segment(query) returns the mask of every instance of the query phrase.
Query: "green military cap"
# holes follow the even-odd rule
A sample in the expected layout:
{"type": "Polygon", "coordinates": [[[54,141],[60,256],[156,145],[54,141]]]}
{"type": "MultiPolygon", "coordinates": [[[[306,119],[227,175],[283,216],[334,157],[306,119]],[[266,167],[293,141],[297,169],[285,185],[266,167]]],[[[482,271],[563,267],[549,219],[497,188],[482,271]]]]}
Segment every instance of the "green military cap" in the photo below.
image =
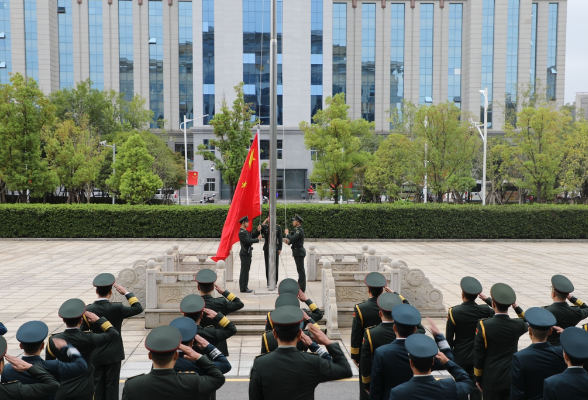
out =
{"type": "Polygon", "coordinates": [[[190,294],[183,298],[180,304],[180,312],[187,314],[199,313],[203,310],[205,306],[205,302],[203,298],[199,295],[194,294],[190,294]]]}
{"type": "Polygon", "coordinates": [[[172,352],[178,349],[182,340],[182,336],[179,330],[173,326],[160,326],[153,329],[148,335],[145,341],[145,346],[150,352],[159,353],[165,353],[172,352]]]}
{"type": "Polygon", "coordinates": [[[395,323],[398,324],[408,326],[418,326],[421,322],[421,315],[419,311],[414,306],[407,304],[402,304],[397,306],[392,309],[392,317],[395,323]]]}
{"type": "Polygon", "coordinates": [[[195,277],[196,282],[203,284],[208,284],[215,283],[217,279],[217,275],[214,270],[208,269],[202,269],[204,270],[200,270],[196,275],[196,279],[195,277]]]}
{"type": "Polygon", "coordinates": [[[282,326],[291,325],[298,325],[303,319],[303,311],[299,307],[291,306],[282,306],[271,312],[270,316],[272,321],[273,325],[284,325],[282,326]]]}
{"type": "Polygon", "coordinates": [[[439,350],[435,340],[423,334],[416,334],[408,337],[405,341],[405,346],[408,353],[411,359],[429,359],[434,357],[438,354],[439,350]]]}
{"type": "Polygon", "coordinates": [[[17,330],[16,337],[17,340],[22,343],[39,343],[44,341],[48,334],[48,326],[44,322],[40,321],[29,321],[24,324],[17,330]]]}
{"type": "Polygon", "coordinates": [[[180,317],[171,321],[169,325],[175,327],[179,330],[181,334],[181,338],[182,342],[188,342],[194,339],[197,333],[198,328],[194,320],[190,318],[184,317],[180,317]]]}
{"type": "Polygon", "coordinates": [[[568,356],[578,360],[588,360],[588,331],[582,329],[577,327],[568,327],[560,334],[560,342],[565,352],[568,356]]]}
{"type": "Polygon", "coordinates": [[[287,306],[294,306],[299,308],[300,306],[299,299],[295,295],[288,293],[284,293],[286,294],[279,295],[275,302],[275,308],[277,309],[278,307],[287,306]]]}
{"type": "Polygon", "coordinates": [[[387,292],[380,295],[377,300],[378,307],[383,311],[387,312],[391,312],[393,308],[404,303],[400,297],[397,293],[387,293],[387,292]]]}
{"type": "Polygon", "coordinates": [[[574,291],[574,286],[570,280],[566,277],[562,275],[554,275],[551,280],[552,285],[554,290],[560,293],[564,294],[568,294],[574,291]]]}
{"type": "Polygon", "coordinates": [[[476,278],[467,276],[467,277],[462,278],[460,284],[462,291],[467,294],[476,295],[480,294],[482,291],[482,286],[478,280],[476,278]]]}
{"type": "Polygon", "coordinates": [[[248,216],[247,215],[245,216],[240,219],[239,218],[239,223],[249,222],[248,216]]]}
{"type": "Polygon", "coordinates": [[[86,310],[86,306],[82,300],[78,299],[70,299],[65,301],[59,309],[58,314],[60,318],[69,319],[73,319],[82,317],[82,316],[86,310]]]}
{"type": "Polygon", "coordinates": [[[512,288],[508,285],[503,283],[495,283],[491,288],[490,294],[492,299],[497,303],[503,305],[511,305],[516,302],[516,294],[512,288]]]}
{"type": "Polygon", "coordinates": [[[292,218],[292,221],[297,221],[301,223],[303,223],[303,219],[297,214],[296,213],[294,218],[292,218]]]}
{"type": "Polygon", "coordinates": [[[6,339],[2,336],[0,336],[0,360],[2,360],[5,355],[7,351],[7,344],[6,339]]]}
{"type": "Polygon", "coordinates": [[[283,295],[281,294],[289,293],[294,295],[297,296],[299,292],[300,288],[298,282],[293,279],[289,278],[282,280],[278,286],[278,294],[283,295]]]}
{"type": "Polygon", "coordinates": [[[524,318],[529,324],[532,328],[540,330],[548,330],[552,327],[557,323],[555,316],[548,310],[544,308],[538,307],[532,307],[525,311],[524,318]]]}
{"type": "Polygon", "coordinates": [[[387,281],[385,277],[381,274],[378,272],[369,272],[371,273],[367,274],[364,280],[366,286],[376,288],[381,288],[386,286],[387,285],[387,281]]]}
{"type": "Polygon", "coordinates": [[[106,287],[113,286],[115,282],[115,276],[109,273],[102,273],[95,277],[94,281],[93,282],[93,286],[98,287],[106,287]]]}

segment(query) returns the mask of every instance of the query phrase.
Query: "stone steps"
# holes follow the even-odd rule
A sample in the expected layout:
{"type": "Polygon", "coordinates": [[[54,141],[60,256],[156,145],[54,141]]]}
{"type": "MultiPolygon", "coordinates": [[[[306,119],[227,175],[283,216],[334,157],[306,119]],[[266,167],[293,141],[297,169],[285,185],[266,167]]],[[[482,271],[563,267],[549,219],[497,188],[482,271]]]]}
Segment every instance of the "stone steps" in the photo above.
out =
{"type": "MultiPolygon", "coordinates": [[[[234,323],[237,328],[237,335],[249,336],[254,335],[261,336],[265,331],[265,327],[267,315],[268,312],[273,311],[268,309],[264,310],[259,309],[257,310],[251,310],[243,309],[228,316],[229,320],[234,323]]],[[[317,323],[324,329],[326,322],[324,318],[317,323]]]]}

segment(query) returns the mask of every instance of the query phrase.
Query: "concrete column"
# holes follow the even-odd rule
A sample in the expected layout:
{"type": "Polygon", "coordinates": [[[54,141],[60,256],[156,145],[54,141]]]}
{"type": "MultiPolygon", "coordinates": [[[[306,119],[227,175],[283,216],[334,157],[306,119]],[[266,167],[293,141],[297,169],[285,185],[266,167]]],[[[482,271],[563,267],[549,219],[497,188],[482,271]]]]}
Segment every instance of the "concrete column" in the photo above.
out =
{"type": "MultiPolygon", "coordinates": [[[[203,115],[203,54],[202,33],[203,29],[202,12],[202,1],[197,1],[192,3],[193,11],[193,92],[194,116],[197,117],[203,115]]],[[[215,29],[215,60],[216,62],[216,50],[218,46],[216,40],[220,37],[220,33],[215,29]]],[[[203,126],[203,119],[194,120],[194,126],[203,126]]],[[[216,8],[219,7],[219,2],[215,2],[215,20],[216,18],[216,8]]],[[[232,270],[231,274],[226,277],[232,280],[232,270]]],[[[215,63],[215,70],[217,68],[215,63]]]]}
{"type": "Polygon", "coordinates": [[[37,1],[37,29],[38,51],[39,69],[38,73],[39,79],[39,88],[46,94],[50,94],[52,91],[59,90],[59,53],[58,32],[57,9],[57,0],[37,1]]]}
{"type": "Polygon", "coordinates": [[[434,4],[434,26],[433,75],[433,103],[438,104],[448,100],[448,58],[449,36],[449,4],[445,2],[444,8],[440,8],[439,4],[434,4]]]}
{"type": "Polygon", "coordinates": [[[464,2],[463,11],[462,76],[462,110],[471,112],[474,116],[474,119],[479,119],[480,111],[480,104],[481,68],[482,46],[482,11],[483,1],[473,1],[464,2]]]}
{"type": "Polygon", "coordinates": [[[347,15],[347,63],[346,86],[346,102],[350,107],[348,111],[350,119],[356,119],[361,117],[361,58],[362,14],[361,3],[357,2],[357,8],[353,8],[348,2],[347,15]]]}
{"type": "Polygon", "coordinates": [[[411,8],[409,1],[405,5],[405,66],[404,70],[405,78],[405,100],[418,104],[419,98],[419,82],[420,76],[419,72],[420,60],[420,5],[417,3],[415,8],[411,8]]]}
{"type": "Polygon", "coordinates": [[[23,49],[20,51],[12,51],[12,73],[20,73],[24,76],[26,72],[25,43],[25,31],[24,8],[24,2],[21,0],[11,0],[10,5],[10,12],[11,32],[12,36],[10,37],[12,49],[23,49]]]}
{"type": "Polygon", "coordinates": [[[232,282],[233,280],[233,276],[234,256],[233,252],[231,249],[229,256],[225,259],[226,275],[226,279],[227,281],[232,282]]]}
{"type": "Polygon", "coordinates": [[[179,130],[179,54],[178,7],[177,2],[170,5],[164,2],[163,11],[164,53],[164,66],[163,70],[164,80],[164,114],[167,121],[166,129],[171,130],[179,130]]]}
{"type": "Polygon", "coordinates": [[[120,90],[119,71],[119,29],[118,6],[118,0],[103,0],[103,43],[104,65],[104,90],[113,89],[118,92],[120,90]]]}
{"type": "Polygon", "coordinates": [[[537,26],[536,71],[536,79],[540,80],[540,85],[537,86],[539,98],[545,99],[547,86],[547,70],[548,38],[549,16],[549,2],[545,1],[538,1],[537,26]]]}
{"type": "MultiPolygon", "coordinates": [[[[530,47],[532,28],[532,0],[520,0],[519,30],[518,57],[518,86],[524,90],[530,81],[531,45],[530,47]]],[[[517,96],[517,101],[520,96],[520,92],[517,96]]]]}
{"type": "Polygon", "coordinates": [[[148,1],[144,0],[142,4],[138,2],[133,2],[133,48],[134,46],[133,58],[134,93],[142,96],[146,101],[146,105],[148,108],[150,103],[149,88],[149,26],[148,1]]]}
{"type": "Polygon", "coordinates": [[[75,83],[89,79],[89,28],[88,5],[88,1],[82,1],[79,4],[77,0],[72,0],[72,26],[74,34],[73,43],[74,78],[75,83]]]}
{"type": "Polygon", "coordinates": [[[332,39],[333,31],[333,2],[325,0],[323,2],[323,106],[327,97],[332,96],[332,75],[333,53],[332,39]]]}
{"type": "Polygon", "coordinates": [[[565,67],[566,41],[567,1],[560,1],[558,8],[558,22],[557,45],[557,64],[556,97],[556,104],[558,108],[565,104],[564,98],[565,86],[565,67]]]}
{"type": "Polygon", "coordinates": [[[508,19],[508,0],[495,0],[495,14],[494,37],[493,85],[492,110],[492,130],[502,130],[504,123],[505,103],[506,81],[506,69],[507,43],[508,33],[506,28],[508,19]]]}
{"type": "Polygon", "coordinates": [[[376,84],[375,89],[375,113],[376,131],[389,131],[389,124],[390,94],[390,47],[391,17],[389,8],[381,8],[381,3],[376,3],[376,57],[375,80],[376,84]]]}
{"type": "MultiPolygon", "coordinates": [[[[243,2],[240,0],[228,0],[226,1],[215,1],[215,99],[217,111],[219,108],[219,104],[224,98],[230,108],[236,97],[232,87],[243,81],[243,2]]],[[[193,93],[202,93],[201,87],[193,93]]],[[[221,184],[217,180],[217,185],[221,184]]]]}
{"type": "Polygon", "coordinates": [[[284,126],[292,126],[297,127],[299,122],[303,120],[310,122],[311,112],[310,98],[311,88],[311,0],[299,0],[295,2],[289,1],[283,1],[283,62],[282,66],[283,76],[283,92],[284,126]]]}

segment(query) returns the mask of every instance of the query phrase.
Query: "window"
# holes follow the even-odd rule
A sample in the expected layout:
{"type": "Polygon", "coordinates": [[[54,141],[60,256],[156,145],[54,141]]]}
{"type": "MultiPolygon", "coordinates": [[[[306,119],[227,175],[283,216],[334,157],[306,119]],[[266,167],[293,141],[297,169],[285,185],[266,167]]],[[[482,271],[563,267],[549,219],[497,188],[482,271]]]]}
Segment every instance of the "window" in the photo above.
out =
{"type": "Polygon", "coordinates": [[[456,106],[461,107],[461,74],[462,52],[462,22],[463,4],[459,3],[450,3],[449,8],[449,42],[448,49],[449,53],[448,58],[448,100],[454,102],[456,106]]]}
{"type": "MultiPolygon", "coordinates": [[[[194,159],[194,149],[193,144],[190,143],[186,146],[188,146],[187,151],[188,149],[188,161],[193,163],[194,159]]],[[[185,155],[184,148],[185,150],[184,143],[175,143],[175,152],[179,152],[183,156],[185,155]]]]}
{"type": "Polygon", "coordinates": [[[132,9],[133,5],[131,0],[119,0],[118,4],[119,10],[119,77],[120,93],[124,93],[125,100],[130,101],[134,95],[134,82],[133,59],[133,18],[132,9]]]}
{"type": "Polygon", "coordinates": [[[319,157],[319,151],[317,149],[313,148],[311,148],[310,152],[311,156],[311,160],[314,161],[318,161],[319,157]]]}
{"type": "Polygon", "coordinates": [[[339,93],[346,93],[346,35],[347,31],[346,27],[347,21],[347,3],[333,3],[333,51],[332,80],[333,86],[332,90],[333,96],[339,93]]]}
{"type": "Polygon", "coordinates": [[[516,125],[517,95],[518,73],[518,54],[519,32],[519,0],[508,0],[507,38],[506,78],[505,102],[506,108],[506,120],[510,122],[513,126],[516,125]]]}
{"type": "Polygon", "coordinates": [[[557,38],[558,20],[558,3],[549,3],[549,10],[548,39],[547,54],[547,100],[556,100],[557,58],[557,44],[558,36],[557,38]]]}
{"type": "Polygon", "coordinates": [[[311,84],[312,88],[311,93],[311,118],[315,115],[318,110],[322,109],[322,100],[323,66],[322,62],[323,46],[323,0],[311,0],[311,84]]]}
{"type": "Polygon", "coordinates": [[[419,104],[432,103],[433,89],[433,56],[434,10],[434,4],[421,4],[420,5],[420,38],[419,73],[419,104]]]}
{"type": "Polygon", "coordinates": [[[212,152],[215,152],[215,146],[210,144],[210,140],[208,139],[203,139],[203,145],[206,146],[207,149],[212,152]]]}
{"type": "Polygon", "coordinates": [[[214,116],[215,112],[215,89],[214,85],[215,81],[214,69],[215,63],[214,30],[214,0],[202,0],[202,46],[203,64],[202,68],[203,72],[203,115],[207,115],[203,120],[203,124],[207,125],[214,116]]]}
{"type": "Polygon", "coordinates": [[[58,31],[59,53],[59,65],[60,89],[69,87],[73,87],[74,83],[73,43],[73,29],[72,20],[71,1],[67,0],[58,0],[59,9],[64,12],[60,11],[58,17],[58,31]]]}
{"type": "Polygon", "coordinates": [[[11,66],[12,65],[11,58],[11,35],[10,12],[10,0],[0,0],[0,29],[2,32],[2,40],[0,40],[0,60],[6,65],[0,72],[0,83],[5,84],[9,83],[9,73],[12,71],[11,66]]]}
{"type": "MultiPolygon", "coordinates": [[[[192,22],[192,2],[178,2],[179,24],[179,80],[179,114],[180,122],[184,122],[184,116],[188,119],[193,119],[194,115],[193,108],[194,104],[193,99],[193,45],[192,22]]],[[[186,123],[186,130],[194,126],[192,121],[186,123]]]]}
{"type": "MultiPolygon", "coordinates": [[[[260,145],[260,159],[263,160],[269,160],[270,156],[270,141],[268,140],[260,140],[259,147],[260,145]]],[[[282,159],[282,140],[278,138],[277,143],[277,159],[282,159]]]]}
{"type": "Polygon", "coordinates": [[[215,178],[207,178],[207,180],[205,184],[204,185],[204,191],[207,192],[215,192],[216,190],[216,185],[215,178]]]}
{"type": "Polygon", "coordinates": [[[154,113],[154,119],[156,122],[151,122],[151,128],[158,128],[160,120],[164,119],[164,99],[163,66],[163,3],[160,1],[150,0],[148,5],[149,7],[149,35],[150,39],[149,52],[149,90],[150,108],[154,113]],[[151,44],[152,39],[155,39],[155,43],[151,44]]]}
{"type": "Polygon", "coordinates": [[[36,0],[24,0],[25,30],[25,49],[26,71],[26,77],[31,77],[38,82],[39,77],[38,74],[39,69],[38,52],[37,27],[37,7],[36,0]]]}
{"type": "Polygon", "coordinates": [[[104,57],[103,46],[103,15],[102,0],[89,0],[88,5],[89,18],[88,22],[89,26],[89,62],[90,78],[93,83],[93,88],[101,90],[104,88],[104,68],[103,61],[104,57]]]}
{"type": "MultiPolygon", "coordinates": [[[[493,69],[494,47],[494,24],[495,0],[483,0],[482,40],[482,61],[481,66],[482,70],[481,83],[481,91],[488,87],[488,128],[492,128],[492,110],[493,88],[493,69]]],[[[484,121],[484,106],[485,102],[484,95],[481,93],[481,106],[480,121],[484,121]]]]}
{"type": "Polygon", "coordinates": [[[401,114],[402,110],[402,103],[404,96],[404,59],[405,27],[405,8],[404,4],[390,4],[391,12],[391,47],[390,70],[390,106],[392,117],[396,114],[401,114]]]}
{"type": "Polygon", "coordinates": [[[373,3],[362,3],[362,30],[361,37],[362,45],[361,94],[361,118],[370,121],[375,121],[375,60],[376,38],[376,5],[373,3]]]}

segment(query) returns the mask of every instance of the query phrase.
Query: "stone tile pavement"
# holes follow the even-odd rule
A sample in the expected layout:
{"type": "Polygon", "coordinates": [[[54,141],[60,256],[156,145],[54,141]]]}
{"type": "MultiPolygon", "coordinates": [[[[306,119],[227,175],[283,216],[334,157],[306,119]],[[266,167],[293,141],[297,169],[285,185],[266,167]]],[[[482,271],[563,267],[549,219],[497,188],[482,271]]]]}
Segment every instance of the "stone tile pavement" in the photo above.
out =
{"type": "MultiPolygon", "coordinates": [[[[63,301],[76,297],[90,304],[96,297],[91,281],[99,272],[117,273],[137,260],[156,256],[177,242],[182,250],[208,250],[217,247],[216,241],[136,240],[0,240],[0,319],[10,330],[5,336],[9,344],[9,353],[15,356],[22,354],[14,335],[19,326],[28,321],[38,319],[47,323],[51,332],[59,332],[65,328],[57,315],[57,310],[63,301]]],[[[410,268],[420,268],[437,288],[442,290],[446,307],[460,303],[459,279],[466,275],[477,276],[487,292],[493,283],[502,282],[510,284],[517,292],[519,305],[524,309],[549,303],[550,276],[557,273],[565,274],[575,283],[577,296],[586,300],[588,296],[588,277],[585,273],[588,243],[581,242],[364,242],[382,254],[406,261],[410,268]]],[[[145,372],[150,367],[143,341],[148,332],[144,328],[144,319],[130,319],[122,326],[126,357],[122,372],[122,378],[145,372]]],[[[234,368],[227,375],[234,377],[246,377],[260,348],[260,338],[253,336],[236,336],[229,340],[230,360],[234,368]]],[[[249,288],[265,290],[266,282],[261,246],[255,246],[249,288]]],[[[363,242],[320,241],[312,243],[321,251],[359,251],[363,242]]],[[[248,308],[271,308],[276,295],[239,295],[248,308]]],[[[287,277],[298,278],[289,247],[284,247],[280,263],[280,279],[287,277]]],[[[309,282],[307,295],[320,305],[322,304],[320,283],[309,282]]],[[[228,282],[227,289],[238,293],[239,262],[237,257],[233,282],[228,282]]],[[[343,330],[341,344],[348,354],[350,330],[343,330]]],[[[520,341],[521,349],[531,344],[526,334],[520,341]]],[[[436,324],[444,330],[445,320],[435,320],[436,324]]]]}

